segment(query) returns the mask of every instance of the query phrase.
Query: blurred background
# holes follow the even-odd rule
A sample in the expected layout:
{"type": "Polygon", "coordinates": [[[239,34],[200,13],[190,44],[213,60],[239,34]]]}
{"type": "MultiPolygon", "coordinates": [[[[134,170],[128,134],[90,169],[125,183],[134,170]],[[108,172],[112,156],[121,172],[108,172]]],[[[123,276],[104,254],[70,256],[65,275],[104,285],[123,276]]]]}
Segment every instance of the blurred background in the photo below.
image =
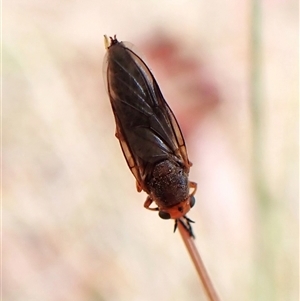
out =
{"type": "Polygon", "coordinates": [[[244,1],[129,0],[125,1],[13,0],[3,2],[3,116],[3,207],[3,263],[3,300],[86,301],[103,300],[206,300],[202,287],[178,232],[173,234],[173,222],[160,219],[156,214],[143,208],[146,193],[137,193],[134,179],[127,166],[116,138],[114,121],[104,83],[102,67],[105,54],[103,35],[117,35],[118,39],[131,42],[153,72],[166,99],[177,117],[185,136],[189,157],[193,164],[189,179],[198,183],[195,206],[188,215],[193,220],[197,246],[222,300],[285,300],[298,300],[298,240],[298,179],[298,2],[294,0],[244,1]]]}

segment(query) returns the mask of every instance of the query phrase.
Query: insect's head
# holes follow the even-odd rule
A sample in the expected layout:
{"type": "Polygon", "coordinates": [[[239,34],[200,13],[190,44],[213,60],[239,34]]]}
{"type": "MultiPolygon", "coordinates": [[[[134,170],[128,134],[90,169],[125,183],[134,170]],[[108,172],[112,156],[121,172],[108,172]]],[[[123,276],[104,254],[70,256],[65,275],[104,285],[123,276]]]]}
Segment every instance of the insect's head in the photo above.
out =
{"type": "Polygon", "coordinates": [[[178,219],[186,215],[189,210],[193,207],[195,203],[195,199],[193,195],[191,195],[185,200],[171,207],[163,208],[159,208],[159,216],[163,219],[178,219]]]}

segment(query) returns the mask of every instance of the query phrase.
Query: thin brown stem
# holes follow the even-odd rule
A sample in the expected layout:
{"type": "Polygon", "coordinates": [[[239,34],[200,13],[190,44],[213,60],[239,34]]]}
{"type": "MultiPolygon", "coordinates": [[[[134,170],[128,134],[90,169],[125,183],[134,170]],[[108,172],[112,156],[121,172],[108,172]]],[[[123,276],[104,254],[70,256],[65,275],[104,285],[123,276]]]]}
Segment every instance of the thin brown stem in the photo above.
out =
{"type": "Polygon", "coordinates": [[[220,300],[213,285],[207,272],[204,265],[199,253],[194,243],[194,239],[190,236],[190,234],[181,222],[178,223],[178,228],[185,245],[188,251],[193,262],[202,284],[209,301],[220,301],[220,300]]]}

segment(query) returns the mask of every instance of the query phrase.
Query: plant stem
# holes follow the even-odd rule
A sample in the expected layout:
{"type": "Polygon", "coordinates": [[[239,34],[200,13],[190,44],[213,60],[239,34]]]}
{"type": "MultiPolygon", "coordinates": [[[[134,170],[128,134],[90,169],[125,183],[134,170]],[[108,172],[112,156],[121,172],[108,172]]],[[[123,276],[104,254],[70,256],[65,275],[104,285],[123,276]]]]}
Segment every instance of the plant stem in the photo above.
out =
{"type": "Polygon", "coordinates": [[[276,232],[276,225],[273,220],[272,213],[274,210],[275,201],[272,197],[268,188],[263,166],[264,160],[264,129],[263,124],[264,102],[263,87],[262,68],[263,64],[262,57],[263,52],[262,41],[262,2],[259,0],[252,0],[251,22],[250,51],[251,55],[250,60],[251,67],[250,72],[250,105],[252,124],[252,177],[257,206],[256,233],[256,249],[255,260],[256,264],[255,279],[255,300],[276,300],[276,295],[274,292],[275,285],[274,272],[275,261],[274,251],[272,248],[272,233],[276,232]],[[260,289],[264,287],[263,291],[260,289]]]}
{"type": "Polygon", "coordinates": [[[209,301],[220,301],[220,300],[216,292],[208,274],[206,270],[203,262],[197,249],[197,248],[194,243],[194,239],[190,236],[190,234],[181,222],[178,223],[178,228],[184,243],[187,249],[195,267],[205,291],[209,301]]]}

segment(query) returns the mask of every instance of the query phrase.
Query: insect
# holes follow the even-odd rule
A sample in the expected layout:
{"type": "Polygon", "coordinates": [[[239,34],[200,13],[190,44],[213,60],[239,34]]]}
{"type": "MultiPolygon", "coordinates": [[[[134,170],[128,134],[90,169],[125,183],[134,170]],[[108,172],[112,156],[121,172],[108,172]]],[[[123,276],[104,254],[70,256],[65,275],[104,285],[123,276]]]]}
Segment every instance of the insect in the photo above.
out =
{"type": "Polygon", "coordinates": [[[178,222],[182,223],[188,231],[190,236],[194,237],[190,223],[193,222],[185,215],[195,204],[195,195],[197,184],[188,180],[189,171],[192,164],[189,160],[183,136],[175,116],[166,102],[153,75],[142,59],[123,43],[118,41],[115,36],[109,38],[104,36],[107,51],[105,61],[107,87],[116,125],[116,136],[119,142],[128,165],[136,180],[137,192],[145,191],[148,195],[143,207],[157,212],[162,219],[175,219],[174,232],[178,222]],[[150,207],[153,201],[158,207],[150,207]]]}

